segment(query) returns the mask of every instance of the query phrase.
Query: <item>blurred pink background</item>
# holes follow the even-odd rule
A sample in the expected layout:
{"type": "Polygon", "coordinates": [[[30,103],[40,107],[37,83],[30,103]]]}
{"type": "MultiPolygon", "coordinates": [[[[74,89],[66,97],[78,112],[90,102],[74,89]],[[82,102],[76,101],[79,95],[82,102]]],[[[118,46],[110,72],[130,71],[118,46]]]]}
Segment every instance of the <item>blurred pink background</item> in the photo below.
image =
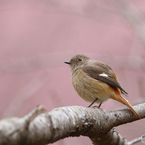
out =
{"type": "MultiPolygon", "coordinates": [[[[78,105],[86,107],[90,104],[83,101],[74,90],[71,83],[71,74],[69,66],[63,63],[69,60],[73,56],[80,53],[101,61],[111,66],[117,75],[121,86],[130,94],[128,99],[132,105],[144,102],[145,98],[145,28],[144,22],[145,12],[145,1],[141,1],[133,0],[129,2],[120,0],[95,0],[39,0],[23,1],[15,0],[1,0],[0,3],[0,118],[16,116],[21,117],[38,105],[44,105],[47,109],[48,112],[57,107],[78,105]]],[[[144,120],[136,121],[136,122],[120,126],[114,129],[129,141],[145,134],[145,125],[144,120]]],[[[75,145],[91,144],[91,141],[85,137],[78,137],[74,138],[69,138],[58,141],[54,145],[75,145]]],[[[108,110],[114,110],[122,108],[125,108],[125,106],[115,101],[111,100],[102,105],[102,108],[108,110]]],[[[136,145],[140,145],[143,143],[139,143],[136,145]]]]}

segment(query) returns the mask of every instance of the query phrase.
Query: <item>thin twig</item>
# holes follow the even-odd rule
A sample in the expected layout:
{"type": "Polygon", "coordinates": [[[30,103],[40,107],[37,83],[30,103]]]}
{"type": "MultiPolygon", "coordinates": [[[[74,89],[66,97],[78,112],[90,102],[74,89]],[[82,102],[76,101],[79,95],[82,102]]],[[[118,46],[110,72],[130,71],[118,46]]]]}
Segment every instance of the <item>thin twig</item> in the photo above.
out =
{"type": "Polygon", "coordinates": [[[137,138],[129,142],[128,141],[128,145],[133,145],[139,142],[141,142],[142,138],[143,137],[138,137],[140,138],[137,138]]]}

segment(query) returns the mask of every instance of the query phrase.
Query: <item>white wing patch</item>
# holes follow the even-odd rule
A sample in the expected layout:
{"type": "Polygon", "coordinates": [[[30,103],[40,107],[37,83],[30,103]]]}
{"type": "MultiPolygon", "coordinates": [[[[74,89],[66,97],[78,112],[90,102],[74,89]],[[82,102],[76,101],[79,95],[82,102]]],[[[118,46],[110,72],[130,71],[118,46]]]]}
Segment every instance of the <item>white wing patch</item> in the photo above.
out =
{"type": "Polygon", "coordinates": [[[100,74],[99,75],[99,76],[106,77],[108,77],[108,75],[104,73],[100,74]]]}

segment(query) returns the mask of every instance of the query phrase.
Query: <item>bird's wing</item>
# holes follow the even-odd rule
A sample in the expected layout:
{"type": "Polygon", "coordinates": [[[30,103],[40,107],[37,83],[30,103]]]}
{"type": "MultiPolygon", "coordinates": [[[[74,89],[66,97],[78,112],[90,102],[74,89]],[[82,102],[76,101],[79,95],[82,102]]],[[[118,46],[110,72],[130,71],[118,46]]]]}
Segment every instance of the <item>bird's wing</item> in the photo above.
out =
{"type": "Polygon", "coordinates": [[[120,85],[117,80],[117,78],[115,74],[111,68],[107,65],[103,64],[99,62],[98,61],[97,65],[85,66],[82,67],[83,72],[84,72],[89,76],[94,79],[98,80],[107,84],[112,87],[117,88],[119,88],[122,94],[123,94],[127,96],[128,94],[120,85]]]}

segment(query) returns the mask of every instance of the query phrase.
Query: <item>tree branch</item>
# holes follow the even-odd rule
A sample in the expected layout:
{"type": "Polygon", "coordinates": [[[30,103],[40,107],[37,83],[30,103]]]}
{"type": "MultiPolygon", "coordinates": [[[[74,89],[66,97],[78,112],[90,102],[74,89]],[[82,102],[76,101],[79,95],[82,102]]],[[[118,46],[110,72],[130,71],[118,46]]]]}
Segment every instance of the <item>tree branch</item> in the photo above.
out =
{"type": "MultiPolygon", "coordinates": [[[[44,109],[43,107],[39,106],[27,115],[22,118],[13,118],[5,119],[0,121],[0,145],[10,145],[8,144],[15,145],[20,145],[18,144],[25,145],[43,145],[48,143],[52,143],[60,139],[71,136],[79,136],[81,135],[89,137],[92,141],[94,145],[105,145],[109,143],[111,145],[118,144],[127,144],[126,140],[121,137],[118,133],[113,130],[113,127],[126,123],[132,122],[139,119],[128,109],[125,109],[113,111],[106,111],[102,109],[94,108],[86,108],[78,106],[64,107],[54,109],[47,113],[39,115],[44,109]]],[[[136,105],[134,108],[142,118],[145,118],[145,102],[144,104],[136,105]]]]}
{"type": "Polygon", "coordinates": [[[142,137],[138,137],[140,138],[137,138],[129,142],[128,141],[128,145],[134,145],[136,143],[140,142],[142,139],[142,137]]]}

